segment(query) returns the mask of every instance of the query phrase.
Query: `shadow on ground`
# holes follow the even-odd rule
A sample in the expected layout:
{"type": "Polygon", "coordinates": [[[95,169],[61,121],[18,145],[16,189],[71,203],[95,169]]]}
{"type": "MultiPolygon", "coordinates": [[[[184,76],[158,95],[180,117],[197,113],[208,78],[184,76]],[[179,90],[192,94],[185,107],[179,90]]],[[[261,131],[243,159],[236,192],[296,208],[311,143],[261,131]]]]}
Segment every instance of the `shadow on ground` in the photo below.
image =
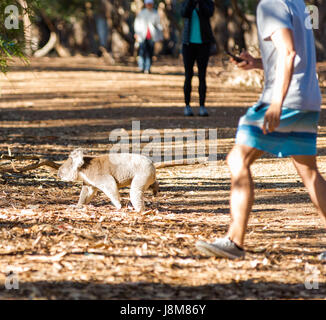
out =
{"type": "Polygon", "coordinates": [[[171,299],[202,299],[206,300],[215,299],[290,299],[309,298],[313,299],[324,298],[326,293],[326,288],[325,283],[319,283],[319,290],[306,290],[304,283],[292,283],[262,282],[254,279],[250,279],[245,281],[233,282],[224,284],[218,283],[213,283],[208,285],[196,286],[181,286],[166,284],[141,282],[133,283],[107,284],[102,284],[72,281],[60,281],[56,282],[46,281],[26,283],[19,283],[19,290],[8,290],[0,291],[0,299],[16,298],[18,299],[31,298],[62,299],[130,299],[134,300],[171,299]]]}

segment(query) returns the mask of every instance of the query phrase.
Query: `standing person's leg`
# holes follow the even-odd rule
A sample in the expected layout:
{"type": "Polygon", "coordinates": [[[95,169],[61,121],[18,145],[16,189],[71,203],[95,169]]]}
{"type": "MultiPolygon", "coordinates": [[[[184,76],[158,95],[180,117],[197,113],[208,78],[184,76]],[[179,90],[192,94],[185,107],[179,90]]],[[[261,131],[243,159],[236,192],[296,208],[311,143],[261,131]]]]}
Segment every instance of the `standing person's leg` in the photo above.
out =
{"type": "Polygon", "coordinates": [[[146,48],[145,53],[146,51],[145,58],[145,67],[144,69],[145,73],[150,73],[151,65],[152,67],[152,62],[154,51],[154,42],[151,40],[147,40],[145,41],[146,45],[146,48]]]}
{"type": "Polygon", "coordinates": [[[188,45],[184,44],[182,50],[185,73],[184,92],[185,103],[186,105],[184,112],[185,116],[193,116],[193,113],[190,106],[191,97],[192,85],[192,79],[194,74],[193,70],[195,61],[195,57],[194,46],[190,44],[188,45]]]}
{"type": "Polygon", "coordinates": [[[304,184],[308,190],[311,199],[314,204],[317,208],[323,221],[325,228],[326,226],[326,182],[319,172],[317,167],[316,158],[315,156],[292,156],[293,163],[298,173],[301,177],[304,184]]]}
{"type": "Polygon", "coordinates": [[[138,63],[138,66],[140,71],[144,72],[145,66],[145,53],[146,55],[145,41],[142,41],[139,45],[138,63]]]}
{"type": "Polygon", "coordinates": [[[199,85],[200,108],[199,115],[202,116],[208,116],[208,113],[205,107],[206,96],[207,88],[206,80],[207,68],[209,59],[210,51],[210,44],[202,44],[199,46],[199,50],[197,60],[198,71],[199,85]]]}
{"type": "Polygon", "coordinates": [[[96,26],[99,39],[99,45],[104,48],[107,49],[108,32],[109,32],[108,27],[107,20],[104,18],[100,16],[96,16],[96,26]]]}
{"type": "Polygon", "coordinates": [[[262,156],[264,152],[260,150],[248,146],[240,145],[236,145],[231,151],[228,156],[227,161],[231,174],[231,185],[230,206],[232,222],[229,228],[228,235],[229,239],[239,246],[242,247],[244,243],[245,234],[249,216],[254,200],[254,186],[251,174],[250,167],[254,162],[256,160],[262,156]]]}
{"type": "Polygon", "coordinates": [[[231,194],[230,198],[231,216],[231,223],[226,238],[221,238],[217,239],[212,243],[208,243],[203,241],[199,241],[195,244],[198,250],[208,255],[234,259],[243,257],[246,253],[242,248],[250,212],[252,208],[254,197],[254,187],[250,169],[250,167],[254,161],[260,157],[265,152],[245,145],[236,145],[231,151],[227,158],[228,165],[231,173],[231,194]]]}

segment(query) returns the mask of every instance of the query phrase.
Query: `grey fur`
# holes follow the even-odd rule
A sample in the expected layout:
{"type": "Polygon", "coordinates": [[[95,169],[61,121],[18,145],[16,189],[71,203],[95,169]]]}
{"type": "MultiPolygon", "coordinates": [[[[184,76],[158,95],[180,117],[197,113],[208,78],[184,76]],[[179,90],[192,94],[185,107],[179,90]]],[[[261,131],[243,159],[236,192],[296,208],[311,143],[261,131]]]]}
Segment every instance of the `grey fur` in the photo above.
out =
{"type": "Polygon", "coordinates": [[[99,190],[105,193],[110,199],[117,209],[121,208],[119,189],[130,185],[130,199],[133,206],[138,213],[144,210],[144,193],[148,188],[152,189],[154,196],[158,191],[159,187],[156,178],[156,170],[152,161],[143,155],[123,153],[125,154],[108,154],[96,157],[90,157],[84,156],[82,149],[76,149],[70,154],[68,159],[61,165],[58,171],[58,177],[64,181],[83,181],[83,185],[78,202],[78,206],[89,204],[99,190]]]}

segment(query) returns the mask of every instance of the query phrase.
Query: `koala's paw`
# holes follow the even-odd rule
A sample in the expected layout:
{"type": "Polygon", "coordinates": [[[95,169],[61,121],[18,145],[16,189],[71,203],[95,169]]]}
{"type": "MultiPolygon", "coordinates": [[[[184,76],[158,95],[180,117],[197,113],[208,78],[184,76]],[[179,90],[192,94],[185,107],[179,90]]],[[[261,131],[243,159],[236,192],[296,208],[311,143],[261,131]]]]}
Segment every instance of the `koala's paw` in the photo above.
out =
{"type": "Polygon", "coordinates": [[[134,208],[137,213],[142,213],[144,211],[144,207],[134,207],[134,208]]]}
{"type": "Polygon", "coordinates": [[[70,206],[77,209],[81,209],[85,206],[82,204],[78,204],[80,203],[70,206]]]}
{"type": "Polygon", "coordinates": [[[141,213],[146,209],[142,206],[135,206],[131,203],[133,202],[129,202],[127,208],[132,211],[136,211],[137,213],[141,213]]]}

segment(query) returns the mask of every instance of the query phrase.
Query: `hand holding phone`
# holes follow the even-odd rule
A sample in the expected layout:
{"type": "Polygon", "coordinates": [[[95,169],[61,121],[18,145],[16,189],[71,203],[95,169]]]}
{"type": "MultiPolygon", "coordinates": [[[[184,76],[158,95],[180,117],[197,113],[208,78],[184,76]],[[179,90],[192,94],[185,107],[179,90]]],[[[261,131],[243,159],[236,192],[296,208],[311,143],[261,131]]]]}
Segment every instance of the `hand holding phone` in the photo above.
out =
{"type": "Polygon", "coordinates": [[[238,63],[245,61],[245,60],[240,57],[235,55],[231,53],[227,50],[224,52],[231,57],[238,63]]]}

